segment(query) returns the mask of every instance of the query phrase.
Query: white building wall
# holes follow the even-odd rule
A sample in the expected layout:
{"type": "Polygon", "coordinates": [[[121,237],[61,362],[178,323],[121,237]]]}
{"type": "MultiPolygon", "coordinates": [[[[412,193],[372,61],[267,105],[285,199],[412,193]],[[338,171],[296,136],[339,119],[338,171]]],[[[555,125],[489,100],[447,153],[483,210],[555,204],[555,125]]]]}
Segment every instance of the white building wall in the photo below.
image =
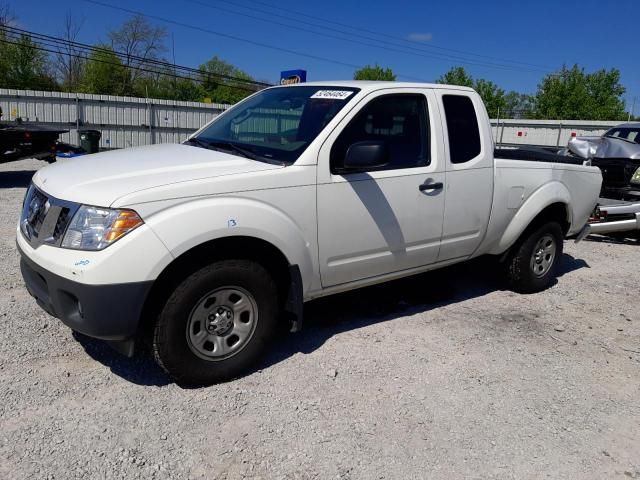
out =
{"type": "MultiPolygon", "coordinates": [[[[60,137],[63,142],[78,144],[78,129],[93,129],[102,131],[101,148],[122,148],[153,143],[176,143],[185,140],[188,135],[207,123],[229,107],[229,105],[101,95],[0,89],[0,105],[4,114],[2,121],[14,121],[18,116],[29,122],[36,122],[70,131],[60,137]]],[[[561,120],[549,120],[493,119],[492,123],[494,138],[500,144],[527,144],[551,146],[565,146],[571,136],[598,136],[621,122],[561,120]]]]}
{"type": "Polygon", "coordinates": [[[100,148],[122,148],[153,143],[175,143],[185,140],[188,135],[210,121],[229,107],[229,105],[101,95],[0,89],[0,106],[3,112],[2,121],[6,122],[21,118],[26,122],[34,122],[70,131],[61,136],[61,141],[73,144],[79,144],[77,129],[90,129],[102,131],[100,148]]]}

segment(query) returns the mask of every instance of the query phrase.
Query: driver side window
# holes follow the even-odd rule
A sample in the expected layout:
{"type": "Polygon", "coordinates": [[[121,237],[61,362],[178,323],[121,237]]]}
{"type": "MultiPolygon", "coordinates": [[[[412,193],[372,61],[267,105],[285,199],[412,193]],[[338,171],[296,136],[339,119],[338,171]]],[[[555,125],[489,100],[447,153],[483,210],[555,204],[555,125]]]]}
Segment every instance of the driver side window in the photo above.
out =
{"type": "Polygon", "coordinates": [[[360,142],[375,142],[383,144],[388,154],[388,161],[385,166],[375,168],[376,171],[384,170],[423,167],[430,164],[429,128],[426,97],[420,94],[391,94],[378,97],[370,101],[350,122],[336,140],[331,149],[330,158],[331,172],[343,174],[348,173],[344,168],[344,161],[350,146],[360,142]]]}

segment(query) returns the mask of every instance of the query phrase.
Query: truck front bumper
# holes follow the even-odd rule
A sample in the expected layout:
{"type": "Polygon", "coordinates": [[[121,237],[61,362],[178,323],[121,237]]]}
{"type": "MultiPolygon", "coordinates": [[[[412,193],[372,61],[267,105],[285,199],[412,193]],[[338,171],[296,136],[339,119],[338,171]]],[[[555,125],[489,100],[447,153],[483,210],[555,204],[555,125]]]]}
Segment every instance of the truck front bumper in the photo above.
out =
{"type": "Polygon", "coordinates": [[[153,281],[116,284],[91,285],[73,281],[53,273],[37,264],[28,257],[18,245],[21,257],[20,266],[27,290],[47,313],[59,319],[70,328],[88,336],[108,341],[118,351],[130,357],[133,353],[133,339],[137,331],[144,303],[153,281]]]}

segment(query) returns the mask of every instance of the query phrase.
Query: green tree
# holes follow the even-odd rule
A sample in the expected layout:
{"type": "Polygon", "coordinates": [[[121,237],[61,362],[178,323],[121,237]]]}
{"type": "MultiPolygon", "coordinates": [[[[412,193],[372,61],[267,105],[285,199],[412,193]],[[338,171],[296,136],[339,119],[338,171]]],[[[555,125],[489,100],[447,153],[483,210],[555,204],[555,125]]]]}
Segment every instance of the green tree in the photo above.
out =
{"type": "MultiPolygon", "coordinates": [[[[4,86],[9,87],[7,78],[8,70],[7,52],[10,47],[10,44],[6,43],[7,35],[5,31],[0,29],[0,86],[4,86]]],[[[0,5],[0,27],[9,26],[15,21],[15,17],[8,4],[2,2],[0,5]]]]}
{"type": "Polygon", "coordinates": [[[492,82],[484,79],[478,79],[473,82],[473,87],[481,97],[484,103],[488,113],[491,118],[495,118],[499,115],[504,116],[506,105],[505,91],[492,82]]]}
{"type": "Polygon", "coordinates": [[[159,76],[147,71],[157,69],[148,64],[153,60],[159,60],[167,49],[166,44],[168,33],[165,27],[154,26],[147,18],[141,15],[135,15],[126,21],[119,29],[108,32],[112,49],[121,55],[121,62],[125,67],[125,73],[121,76],[122,86],[122,94],[127,95],[146,96],[150,78],[157,81],[159,76]]]}
{"type": "Polygon", "coordinates": [[[183,101],[194,101],[201,102],[206,96],[204,89],[199,83],[187,78],[176,78],[172,72],[168,72],[155,78],[146,77],[138,81],[137,87],[145,92],[145,94],[152,98],[156,98],[183,101]]]}
{"type": "Polygon", "coordinates": [[[2,40],[8,40],[2,43],[2,47],[0,51],[0,85],[10,88],[48,90],[57,90],[57,85],[50,71],[49,58],[28,35],[8,38],[4,33],[2,40]]]}
{"type": "Polygon", "coordinates": [[[536,110],[535,114],[537,118],[552,119],[599,120],[621,120],[626,118],[624,104],[622,97],[626,89],[620,84],[620,72],[616,69],[607,70],[602,69],[592,73],[585,73],[584,69],[576,65],[570,68],[563,66],[559,72],[545,76],[539,85],[536,97],[536,110]]]}
{"type": "Polygon", "coordinates": [[[435,83],[470,87],[477,91],[481,97],[490,117],[496,117],[500,113],[505,111],[507,104],[505,91],[491,81],[483,79],[475,79],[462,67],[454,67],[437,79],[435,83]]]}
{"type": "Polygon", "coordinates": [[[532,118],[535,114],[535,97],[531,95],[519,93],[520,92],[511,91],[505,95],[505,103],[504,114],[500,114],[504,118],[532,118]]]}
{"type": "MultiPolygon", "coordinates": [[[[51,73],[49,58],[28,35],[17,35],[8,33],[4,30],[0,30],[0,87],[24,89],[57,90],[57,84],[51,73]]],[[[7,3],[0,1],[0,27],[16,25],[17,18],[7,3]]]]}
{"type": "Polygon", "coordinates": [[[188,79],[177,79],[169,78],[168,81],[171,82],[171,90],[172,94],[169,98],[181,101],[196,101],[201,102],[206,95],[203,86],[198,83],[188,79]]]}
{"type": "Polygon", "coordinates": [[[453,67],[448,71],[436,80],[436,83],[443,84],[463,86],[470,87],[474,86],[473,78],[466,71],[463,67],[453,67]]]}
{"type": "Polygon", "coordinates": [[[123,90],[124,78],[126,74],[126,69],[118,57],[109,45],[97,45],[98,50],[93,52],[85,64],[81,86],[81,91],[89,93],[112,95],[123,95],[123,90]]]}
{"type": "Polygon", "coordinates": [[[207,97],[211,99],[213,103],[227,103],[231,104],[236,103],[253,92],[247,90],[249,86],[242,83],[242,80],[252,81],[254,79],[250,75],[231,64],[226,62],[218,57],[215,56],[204,64],[200,65],[201,76],[204,80],[202,86],[207,97]],[[238,78],[241,81],[234,81],[223,76],[238,78]]]}
{"type": "Polygon", "coordinates": [[[396,76],[390,68],[383,68],[376,64],[374,66],[367,65],[358,70],[354,71],[354,80],[363,80],[386,81],[396,81],[396,76]]]}

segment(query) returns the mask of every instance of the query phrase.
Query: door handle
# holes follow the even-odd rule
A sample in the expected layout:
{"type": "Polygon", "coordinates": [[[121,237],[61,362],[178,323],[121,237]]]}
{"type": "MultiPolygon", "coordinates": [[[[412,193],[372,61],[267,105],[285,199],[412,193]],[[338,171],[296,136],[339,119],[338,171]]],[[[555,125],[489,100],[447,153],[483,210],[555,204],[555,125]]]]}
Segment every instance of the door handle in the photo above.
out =
{"type": "Polygon", "coordinates": [[[439,190],[443,189],[443,183],[441,182],[437,182],[433,183],[424,183],[420,185],[418,187],[420,191],[428,191],[439,190]]]}

